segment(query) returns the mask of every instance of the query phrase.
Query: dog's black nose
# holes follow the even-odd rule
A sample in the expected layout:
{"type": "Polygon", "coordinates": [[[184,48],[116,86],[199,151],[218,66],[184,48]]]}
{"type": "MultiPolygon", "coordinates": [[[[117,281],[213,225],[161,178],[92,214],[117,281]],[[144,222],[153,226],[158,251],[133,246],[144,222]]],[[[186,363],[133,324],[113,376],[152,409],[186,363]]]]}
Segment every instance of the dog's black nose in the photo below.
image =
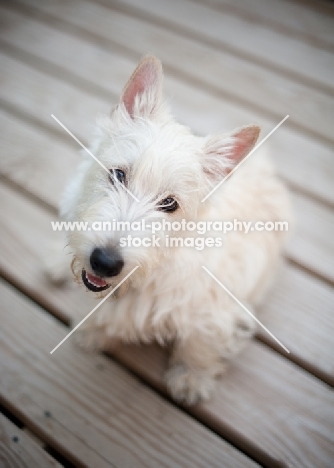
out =
{"type": "Polygon", "coordinates": [[[121,256],[115,248],[95,248],[92,253],[90,257],[90,263],[93,270],[98,276],[103,277],[110,277],[118,275],[121,271],[124,265],[124,262],[121,256]]]}

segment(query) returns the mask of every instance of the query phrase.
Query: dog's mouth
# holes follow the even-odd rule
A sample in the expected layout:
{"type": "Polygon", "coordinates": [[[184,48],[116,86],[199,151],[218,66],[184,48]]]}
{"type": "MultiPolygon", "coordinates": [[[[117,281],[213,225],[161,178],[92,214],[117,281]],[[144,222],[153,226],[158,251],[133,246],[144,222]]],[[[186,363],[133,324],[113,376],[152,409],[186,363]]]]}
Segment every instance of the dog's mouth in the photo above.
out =
{"type": "Polygon", "coordinates": [[[82,269],[82,280],[85,286],[90,290],[94,292],[99,292],[103,291],[107,289],[112,285],[108,283],[102,278],[89,273],[84,269],[82,269]]]}

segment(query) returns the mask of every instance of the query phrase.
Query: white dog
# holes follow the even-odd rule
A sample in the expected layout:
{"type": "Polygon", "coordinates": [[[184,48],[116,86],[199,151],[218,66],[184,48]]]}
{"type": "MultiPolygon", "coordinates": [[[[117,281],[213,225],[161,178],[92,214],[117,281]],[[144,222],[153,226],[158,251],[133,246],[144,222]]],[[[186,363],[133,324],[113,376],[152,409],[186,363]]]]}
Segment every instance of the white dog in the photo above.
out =
{"type": "MultiPolygon", "coordinates": [[[[195,240],[195,231],[159,232],[160,245],[134,247],[123,242],[128,235],[145,238],[149,232],[106,230],[98,231],[74,231],[69,234],[69,244],[74,254],[73,269],[76,277],[90,290],[104,296],[138,265],[136,270],[116,291],[76,332],[84,346],[107,349],[114,340],[129,342],[150,342],[154,340],[174,346],[165,378],[168,388],[175,399],[191,404],[200,399],[208,399],[214,390],[217,377],[224,372],[227,363],[254,334],[256,322],[214,280],[201,266],[206,266],[251,312],[264,292],[276,267],[286,233],[273,231],[230,232],[217,242],[219,232],[207,231],[203,237],[213,236],[205,248],[166,247],[167,236],[195,240]]],[[[225,221],[237,219],[245,222],[290,220],[290,209],[286,189],[275,176],[270,163],[257,151],[220,186],[205,202],[201,201],[250,151],[257,141],[260,129],[254,125],[243,127],[230,133],[206,137],[194,136],[189,129],[175,122],[162,99],[162,70],[160,61],[150,56],[143,59],[131,77],[111,115],[99,119],[96,138],[90,150],[110,172],[109,173],[88,155],[82,163],[66,191],[61,208],[63,220],[92,222],[119,221],[172,222],[225,221]]]]}

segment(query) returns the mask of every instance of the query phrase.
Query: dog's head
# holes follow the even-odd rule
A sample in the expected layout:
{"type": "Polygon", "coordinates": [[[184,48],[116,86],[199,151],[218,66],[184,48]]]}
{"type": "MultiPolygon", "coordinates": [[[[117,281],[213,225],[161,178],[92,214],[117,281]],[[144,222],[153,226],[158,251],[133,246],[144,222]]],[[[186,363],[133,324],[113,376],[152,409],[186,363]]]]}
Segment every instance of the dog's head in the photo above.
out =
{"type": "Polygon", "coordinates": [[[148,56],[141,61],[123,91],[119,102],[108,117],[98,119],[96,138],[91,147],[91,152],[99,162],[88,154],[67,189],[61,207],[61,214],[66,221],[88,222],[86,228],[69,232],[69,243],[74,252],[74,270],[77,277],[81,277],[88,289],[99,292],[117,284],[136,266],[140,266],[130,280],[133,284],[137,284],[158,264],[170,254],[161,245],[135,246],[123,241],[129,236],[142,237],[152,236],[150,232],[129,230],[129,224],[146,222],[146,226],[157,220],[196,220],[208,206],[209,202],[201,203],[202,198],[244,158],[254,145],[260,132],[257,126],[244,127],[230,134],[204,138],[195,136],[185,127],[177,123],[171,116],[162,98],[162,64],[154,57],[148,56]],[[123,222],[124,229],[120,228],[118,222],[123,222]]]}

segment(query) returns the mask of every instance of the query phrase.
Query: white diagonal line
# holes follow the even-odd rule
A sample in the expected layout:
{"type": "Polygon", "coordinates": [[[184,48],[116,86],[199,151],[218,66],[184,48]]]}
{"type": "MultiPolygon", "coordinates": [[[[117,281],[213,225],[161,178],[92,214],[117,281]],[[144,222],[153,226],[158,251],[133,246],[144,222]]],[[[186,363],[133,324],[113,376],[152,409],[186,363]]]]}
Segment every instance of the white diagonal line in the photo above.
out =
{"type": "Polygon", "coordinates": [[[205,266],[201,266],[221,287],[239,304],[256,322],[274,339],[287,353],[291,353],[263,324],[258,320],[256,316],[249,311],[229,290],[208,270],[205,266]]]}
{"type": "Polygon", "coordinates": [[[98,305],[82,320],[76,326],[50,353],[51,354],[52,354],[73,334],[75,330],[101,306],[118,288],[126,281],[139,266],[136,266],[129,274],[125,276],[115,288],[110,291],[108,295],[100,301],[98,305]]]}
{"type": "Polygon", "coordinates": [[[139,202],[139,200],[126,188],[124,184],[121,184],[118,180],[103,164],[99,159],[95,157],[91,151],[76,137],[73,134],[61,121],[52,114],[51,115],[51,116],[68,134],[86,151],[103,169],[110,175],[114,178],[115,182],[119,184],[135,201],[139,202]]]}
{"type": "Polygon", "coordinates": [[[202,202],[206,201],[228,178],[232,175],[234,171],[238,169],[251,155],[254,152],[278,129],[289,117],[289,115],[286,115],[286,116],[273,130],[255,146],[243,160],[223,179],[209,192],[209,194],[204,197],[201,201],[202,202]]]}

